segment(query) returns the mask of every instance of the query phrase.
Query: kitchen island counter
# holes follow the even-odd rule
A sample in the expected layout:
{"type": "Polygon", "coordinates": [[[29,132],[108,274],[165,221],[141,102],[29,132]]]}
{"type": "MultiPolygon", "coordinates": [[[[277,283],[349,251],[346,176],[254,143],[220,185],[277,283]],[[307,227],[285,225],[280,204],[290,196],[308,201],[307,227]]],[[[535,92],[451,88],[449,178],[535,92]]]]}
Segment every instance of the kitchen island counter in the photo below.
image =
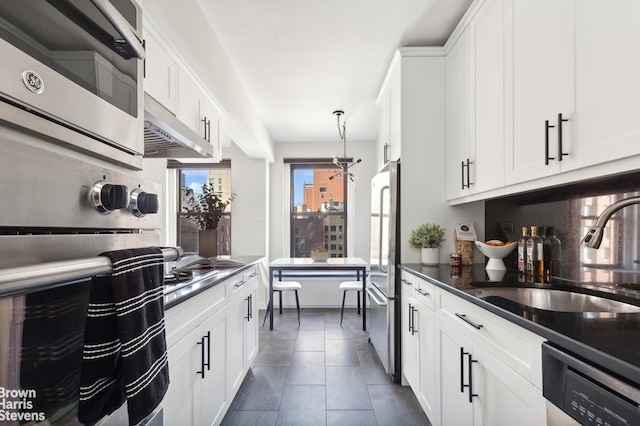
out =
{"type": "Polygon", "coordinates": [[[528,283],[518,283],[518,277],[516,273],[507,272],[501,280],[490,281],[482,264],[454,269],[445,263],[431,268],[418,264],[402,264],[401,269],[430,282],[439,287],[543,337],[549,341],[581,357],[605,368],[633,382],[636,386],[640,386],[640,313],[592,312],[566,312],[552,311],[534,308],[501,298],[482,299],[471,294],[473,289],[491,286],[536,287],[569,290],[597,295],[640,306],[640,292],[619,287],[609,283],[578,283],[573,281],[554,279],[549,283],[540,284],[528,283]]]}

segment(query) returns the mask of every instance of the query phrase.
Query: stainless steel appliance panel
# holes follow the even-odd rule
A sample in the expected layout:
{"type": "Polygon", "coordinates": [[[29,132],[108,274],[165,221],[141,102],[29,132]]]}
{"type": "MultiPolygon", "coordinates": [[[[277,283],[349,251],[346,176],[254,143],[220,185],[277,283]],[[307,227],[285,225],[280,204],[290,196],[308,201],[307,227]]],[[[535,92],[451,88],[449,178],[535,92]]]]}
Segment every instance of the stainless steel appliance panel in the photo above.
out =
{"type": "Polygon", "coordinates": [[[393,376],[395,381],[399,381],[400,369],[400,303],[399,286],[397,282],[397,269],[399,258],[398,226],[399,212],[399,162],[392,161],[372,179],[371,225],[370,242],[371,246],[370,260],[371,272],[368,280],[369,284],[368,292],[371,302],[370,340],[376,351],[387,373],[393,376]]]}
{"type": "Polygon", "coordinates": [[[114,167],[109,167],[45,149],[46,144],[28,144],[29,136],[0,127],[0,170],[2,170],[2,185],[0,185],[0,199],[5,206],[0,211],[0,227],[79,228],[104,229],[159,229],[162,225],[162,217],[158,214],[152,214],[137,218],[129,209],[118,209],[109,214],[101,214],[92,204],[89,193],[97,182],[107,182],[126,186],[131,193],[136,187],[149,193],[158,194],[161,190],[161,185],[143,179],[136,175],[114,167]]]}
{"type": "MultiPolygon", "coordinates": [[[[142,14],[138,5],[130,0],[109,1],[105,0],[80,1],[72,0],[57,0],[37,2],[20,2],[19,6],[12,0],[0,0],[0,54],[4,60],[0,71],[0,100],[29,113],[33,120],[47,120],[103,143],[106,149],[112,150],[116,159],[122,158],[119,153],[127,153],[131,166],[140,168],[140,157],[143,152],[143,137],[142,132],[144,113],[142,78],[143,62],[134,55],[144,55],[142,44],[142,14]],[[96,5],[105,6],[111,19],[106,18],[96,5]],[[117,30],[112,22],[120,23],[117,30]]],[[[0,111],[0,119],[15,124],[14,117],[4,109],[0,111]]],[[[76,143],[77,149],[87,150],[83,143],[76,143]]]]}
{"type": "Polygon", "coordinates": [[[572,423],[572,419],[584,425],[601,424],[624,426],[636,425],[640,424],[640,389],[625,379],[614,375],[599,366],[587,362],[562,349],[547,343],[543,343],[542,351],[543,371],[543,396],[556,407],[548,407],[548,420],[550,424],[567,424],[572,423]]]}

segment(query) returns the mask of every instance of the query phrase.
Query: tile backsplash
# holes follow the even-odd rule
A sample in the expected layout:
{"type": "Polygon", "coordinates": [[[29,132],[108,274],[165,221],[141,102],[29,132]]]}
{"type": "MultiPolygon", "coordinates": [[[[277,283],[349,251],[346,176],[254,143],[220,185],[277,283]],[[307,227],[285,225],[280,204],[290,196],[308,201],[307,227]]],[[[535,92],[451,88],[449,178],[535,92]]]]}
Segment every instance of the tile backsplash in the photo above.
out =
{"type": "MultiPolygon", "coordinates": [[[[610,205],[622,199],[640,195],[640,173],[628,175],[554,188],[486,201],[485,206],[485,219],[486,239],[516,240],[520,238],[522,226],[556,226],[556,234],[562,243],[562,274],[571,277],[580,275],[581,280],[605,280],[613,273],[640,272],[640,205],[631,205],[616,212],[607,223],[603,240],[599,249],[580,247],[580,241],[602,211],[610,205]],[[504,233],[502,223],[513,223],[514,232],[504,233]]],[[[516,268],[516,257],[514,253],[504,260],[508,268],[516,268]]]]}

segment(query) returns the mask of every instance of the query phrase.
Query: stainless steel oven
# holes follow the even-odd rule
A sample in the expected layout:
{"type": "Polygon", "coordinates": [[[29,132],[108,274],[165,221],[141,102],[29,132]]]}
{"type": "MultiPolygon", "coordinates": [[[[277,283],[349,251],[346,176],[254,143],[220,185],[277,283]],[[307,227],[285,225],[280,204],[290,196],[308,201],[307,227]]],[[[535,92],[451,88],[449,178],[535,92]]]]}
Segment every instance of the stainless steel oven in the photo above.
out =
{"type": "MultiPolygon", "coordinates": [[[[36,424],[69,425],[78,424],[76,413],[79,397],[79,379],[87,304],[89,277],[110,271],[110,262],[100,253],[111,250],[158,246],[163,217],[159,212],[161,185],[142,178],[142,173],[127,170],[112,163],[52,144],[26,130],[0,123],[0,425],[36,424]]],[[[109,417],[110,424],[127,424],[126,409],[122,420],[120,411],[109,417]]],[[[164,256],[168,260],[174,260],[178,253],[174,250],[174,257],[164,256]]]]}
{"type": "Polygon", "coordinates": [[[575,424],[576,422],[583,425],[605,425],[628,426],[640,424],[640,388],[622,377],[615,376],[604,368],[593,364],[561,348],[544,342],[542,351],[543,363],[543,394],[548,401],[547,410],[548,426],[575,424]]]}
{"type": "Polygon", "coordinates": [[[144,109],[142,81],[144,50],[142,42],[142,15],[140,7],[132,0],[54,0],[30,1],[0,0],[0,54],[3,64],[0,70],[0,120],[25,128],[42,136],[111,161],[137,169],[142,169],[144,109]]]}

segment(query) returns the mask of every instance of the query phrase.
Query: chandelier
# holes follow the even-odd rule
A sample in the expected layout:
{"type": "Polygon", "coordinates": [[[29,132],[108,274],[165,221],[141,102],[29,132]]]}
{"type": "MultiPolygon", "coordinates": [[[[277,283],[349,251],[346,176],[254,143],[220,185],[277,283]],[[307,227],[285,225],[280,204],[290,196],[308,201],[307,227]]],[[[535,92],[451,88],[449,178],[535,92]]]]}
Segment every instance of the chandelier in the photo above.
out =
{"type": "Polygon", "coordinates": [[[332,113],[337,117],[337,125],[340,138],[343,142],[343,154],[342,158],[338,158],[334,150],[332,155],[334,164],[341,169],[339,172],[328,178],[330,180],[341,177],[347,177],[354,183],[358,180],[357,176],[350,171],[352,167],[361,162],[361,159],[358,159],[354,162],[349,161],[347,157],[346,121],[340,121],[345,112],[341,110],[337,110],[332,113]]]}

